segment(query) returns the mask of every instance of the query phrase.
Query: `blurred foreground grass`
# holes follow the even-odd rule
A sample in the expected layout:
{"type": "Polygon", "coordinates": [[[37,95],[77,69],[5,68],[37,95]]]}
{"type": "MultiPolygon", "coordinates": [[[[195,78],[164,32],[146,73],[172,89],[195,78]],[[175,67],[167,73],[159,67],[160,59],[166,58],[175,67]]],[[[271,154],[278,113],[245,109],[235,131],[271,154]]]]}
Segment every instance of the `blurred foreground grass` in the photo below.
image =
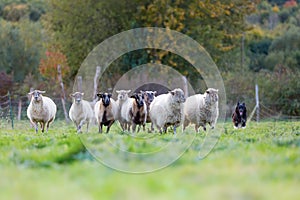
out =
{"type": "MultiPolygon", "coordinates": [[[[0,199],[152,199],[299,199],[300,195],[299,185],[300,181],[300,122],[270,122],[252,123],[246,129],[234,130],[231,123],[225,123],[225,129],[217,144],[207,157],[202,160],[198,159],[200,147],[205,137],[205,133],[184,135],[180,140],[194,140],[192,144],[180,158],[169,166],[155,172],[143,174],[132,174],[119,172],[109,168],[96,161],[88,152],[75,132],[73,124],[67,125],[59,120],[54,123],[47,134],[35,134],[29,125],[28,121],[17,122],[13,131],[6,122],[1,122],[0,127],[0,199]]],[[[102,138],[106,137],[113,141],[117,141],[121,148],[128,151],[139,153],[144,153],[148,151],[159,151],[162,144],[167,144],[173,137],[170,133],[165,135],[142,133],[136,134],[141,137],[151,137],[147,140],[155,139],[159,141],[149,144],[145,142],[135,142],[130,135],[120,132],[116,124],[109,135],[96,135],[97,127],[93,127],[88,136],[93,137],[92,144],[105,150],[107,142],[102,138]]],[[[132,163],[132,168],[143,163],[142,159],[140,163],[136,162],[132,163]]]]}

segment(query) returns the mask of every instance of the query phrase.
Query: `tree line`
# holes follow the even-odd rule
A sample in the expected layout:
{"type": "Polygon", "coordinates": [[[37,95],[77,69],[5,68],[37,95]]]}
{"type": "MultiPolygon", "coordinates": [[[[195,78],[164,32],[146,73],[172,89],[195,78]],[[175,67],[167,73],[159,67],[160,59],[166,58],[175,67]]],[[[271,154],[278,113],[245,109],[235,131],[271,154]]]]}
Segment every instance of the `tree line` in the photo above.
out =
{"type": "MultiPolygon", "coordinates": [[[[299,76],[300,64],[300,27],[299,2],[292,0],[271,0],[267,1],[229,0],[205,1],[193,0],[189,1],[179,0],[113,0],[109,1],[89,0],[85,1],[79,0],[68,1],[64,0],[5,0],[0,2],[0,75],[3,81],[0,88],[0,93],[4,94],[7,90],[11,90],[17,96],[29,91],[31,87],[45,89],[53,96],[59,96],[60,91],[56,76],[56,66],[60,63],[67,92],[71,92],[74,79],[81,64],[90,51],[97,45],[109,37],[118,33],[138,27],[159,27],[172,29],[188,35],[204,47],[214,60],[222,74],[227,92],[228,104],[232,105],[238,100],[246,101],[250,106],[254,106],[254,86],[257,82],[260,86],[262,102],[272,108],[290,115],[300,115],[300,85],[297,80],[299,76]]],[[[139,65],[151,62],[165,64],[174,68],[187,77],[189,81],[193,83],[199,78],[190,64],[178,56],[169,52],[161,50],[146,49],[130,52],[124,55],[114,63],[113,72],[116,80],[125,72],[139,65]]]]}

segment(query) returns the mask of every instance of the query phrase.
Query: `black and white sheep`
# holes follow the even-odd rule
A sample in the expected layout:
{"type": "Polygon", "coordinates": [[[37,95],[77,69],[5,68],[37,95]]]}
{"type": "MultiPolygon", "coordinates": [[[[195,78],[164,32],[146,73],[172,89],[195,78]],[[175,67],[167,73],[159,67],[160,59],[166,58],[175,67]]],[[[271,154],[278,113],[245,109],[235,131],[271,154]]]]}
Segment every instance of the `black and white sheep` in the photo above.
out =
{"type": "Polygon", "coordinates": [[[89,124],[91,124],[93,122],[94,118],[94,113],[92,108],[89,102],[85,100],[83,100],[83,95],[85,94],[80,92],[76,92],[70,95],[72,97],[73,101],[73,102],[69,111],[69,116],[71,120],[75,123],[77,130],[78,134],[79,133],[83,132],[81,130],[82,127],[86,122],[87,126],[87,131],[88,133],[89,124]]]}
{"type": "Polygon", "coordinates": [[[184,114],[185,116],[184,121],[183,130],[191,123],[195,124],[195,129],[197,133],[199,131],[199,127],[202,126],[205,132],[206,128],[206,122],[210,125],[212,129],[215,127],[219,114],[218,101],[218,90],[213,88],[210,88],[206,90],[204,94],[198,94],[188,97],[184,105],[184,114]]]}
{"type": "Polygon", "coordinates": [[[130,97],[134,99],[134,101],[132,101],[132,105],[126,104],[132,108],[128,110],[130,111],[129,115],[131,119],[132,128],[132,132],[135,132],[136,128],[136,125],[139,125],[138,131],[140,130],[140,126],[143,126],[144,130],[147,118],[147,106],[144,100],[144,94],[140,93],[135,93],[130,97]]]}
{"type": "Polygon", "coordinates": [[[162,132],[162,128],[164,133],[166,133],[168,125],[169,126],[173,126],[173,133],[176,134],[176,128],[182,124],[183,120],[183,104],[185,101],[184,92],[179,88],[169,91],[169,93],[160,95],[156,97],[150,105],[150,117],[152,122],[158,129],[161,134],[162,132]]]}
{"type": "Polygon", "coordinates": [[[95,105],[94,110],[97,121],[99,128],[99,133],[102,133],[102,129],[103,125],[108,127],[106,133],[108,133],[110,129],[110,128],[117,118],[118,112],[118,107],[115,101],[111,98],[112,94],[110,93],[98,93],[97,95],[100,99],[95,105]]]}
{"type": "Polygon", "coordinates": [[[118,113],[117,118],[120,124],[123,131],[127,130],[129,131],[130,129],[131,121],[129,116],[124,113],[130,113],[129,112],[129,110],[127,110],[128,104],[133,101],[132,100],[129,96],[128,94],[132,91],[130,90],[118,90],[116,91],[118,95],[116,103],[117,103],[118,111],[118,113]],[[122,115],[122,109],[124,114],[122,115]],[[126,109],[127,111],[127,112],[125,111],[126,109]]]}
{"type": "Polygon", "coordinates": [[[42,132],[44,132],[45,127],[46,125],[46,129],[47,133],[50,123],[54,121],[57,109],[56,105],[53,101],[53,100],[48,97],[44,96],[41,95],[45,93],[45,91],[35,90],[27,94],[31,95],[31,100],[29,105],[27,109],[27,116],[29,119],[32,125],[33,125],[37,134],[38,130],[38,123],[40,123],[42,132]]]}

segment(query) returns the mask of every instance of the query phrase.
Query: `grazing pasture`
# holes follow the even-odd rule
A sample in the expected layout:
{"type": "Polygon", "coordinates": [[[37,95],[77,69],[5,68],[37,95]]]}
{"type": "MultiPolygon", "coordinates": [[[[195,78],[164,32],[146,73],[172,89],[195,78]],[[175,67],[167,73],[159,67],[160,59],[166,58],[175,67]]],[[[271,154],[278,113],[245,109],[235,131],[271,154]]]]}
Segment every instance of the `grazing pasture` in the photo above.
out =
{"type": "MultiPolygon", "coordinates": [[[[28,121],[17,122],[13,131],[7,122],[0,121],[0,199],[116,199],[266,199],[299,199],[300,193],[299,187],[300,183],[300,121],[283,121],[279,122],[271,121],[249,124],[246,129],[234,130],[231,122],[225,123],[225,129],[215,147],[205,159],[199,161],[198,154],[201,149],[200,145],[206,136],[202,129],[198,135],[191,134],[194,130],[192,126],[187,127],[190,132],[179,139],[186,140],[194,140],[188,150],[176,161],[171,165],[155,172],[143,174],[130,174],[116,171],[105,166],[94,159],[84,147],[75,130],[73,124],[66,125],[63,121],[55,121],[48,133],[41,133],[35,134],[28,121]]],[[[132,137],[127,133],[121,131],[118,125],[114,123],[109,134],[103,133],[93,145],[106,146],[104,137],[108,136],[112,140],[122,140],[123,148],[133,152],[146,152],[155,149],[155,145],[133,143],[132,137]]],[[[152,133],[151,137],[157,137],[161,143],[168,143],[173,136],[171,130],[166,134],[152,133]]],[[[97,134],[97,126],[92,126],[88,134],[92,136],[97,134]]],[[[135,135],[146,136],[150,134],[146,132],[140,132],[135,135]]]]}

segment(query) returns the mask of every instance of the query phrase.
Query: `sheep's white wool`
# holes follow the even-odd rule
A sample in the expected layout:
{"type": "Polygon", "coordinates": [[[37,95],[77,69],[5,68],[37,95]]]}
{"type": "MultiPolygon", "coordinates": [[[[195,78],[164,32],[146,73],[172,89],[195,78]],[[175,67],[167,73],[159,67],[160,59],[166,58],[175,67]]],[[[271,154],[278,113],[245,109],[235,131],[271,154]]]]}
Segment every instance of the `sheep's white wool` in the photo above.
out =
{"type": "Polygon", "coordinates": [[[156,97],[150,105],[150,117],[153,124],[158,128],[161,133],[163,127],[165,133],[168,126],[173,125],[174,135],[176,132],[176,127],[177,127],[182,123],[183,119],[183,102],[185,101],[184,94],[182,90],[178,88],[171,91],[167,94],[163,94],[156,97]]]}
{"type": "Polygon", "coordinates": [[[69,116],[70,118],[75,124],[78,132],[81,132],[81,128],[86,122],[87,126],[87,133],[88,131],[89,124],[90,124],[93,122],[94,118],[94,113],[90,104],[88,101],[82,99],[83,93],[75,92],[77,93],[72,94],[73,100],[73,102],[69,111],[69,116]],[[78,98],[78,102],[76,102],[77,100],[78,98]]]}
{"type": "Polygon", "coordinates": [[[45,131],[48,131],[49,125],[50,123],[54,121],[57,109],[56,105],[53,101],[53,100],[48,97],[44,96],[42,96],[42,93],[46,93],[43,91],[35,90],[28,94],[32,95],[32,97],[29,105],[27,109],[27,116],[29,119],[32,125],[34,125],[36,132],[38,131],[38,127],[37,123],[41,124],[42,133],[44,130],[45,126],[47,126],[45,131]]]}
{"type": "Polygon", "coordinates": [[[218,102],[218,90],[212,88],[208,88],[204,94],[198,94],[188,97],[184,105],[184,114],[185,116],[183,129],[185,129],[190,123],[195,124],[195,129],[198,133],[198,129],[201,125],[205,131],[206,129],[206,123],[207,123],[213,128],[215,127],[217,119],[219,115],[218,102]]]}
{"type": "Polygon", "coordinates": [[[118,119],[121,126],[123,130],[123,131],[127,129],[127,127],[129,131],[130,129],[131,121],[129,116],[126,113],[130,114],[129,113],[130,106],[127,105],[132,105],[132,102],[131,104],[128,102],[133,100],[127,96],[132,91],[130,90],[118,90],[116,91],[118,94],[118,98],[116,102],[118,108],[118,112],[117,119],[118,119]]]}

